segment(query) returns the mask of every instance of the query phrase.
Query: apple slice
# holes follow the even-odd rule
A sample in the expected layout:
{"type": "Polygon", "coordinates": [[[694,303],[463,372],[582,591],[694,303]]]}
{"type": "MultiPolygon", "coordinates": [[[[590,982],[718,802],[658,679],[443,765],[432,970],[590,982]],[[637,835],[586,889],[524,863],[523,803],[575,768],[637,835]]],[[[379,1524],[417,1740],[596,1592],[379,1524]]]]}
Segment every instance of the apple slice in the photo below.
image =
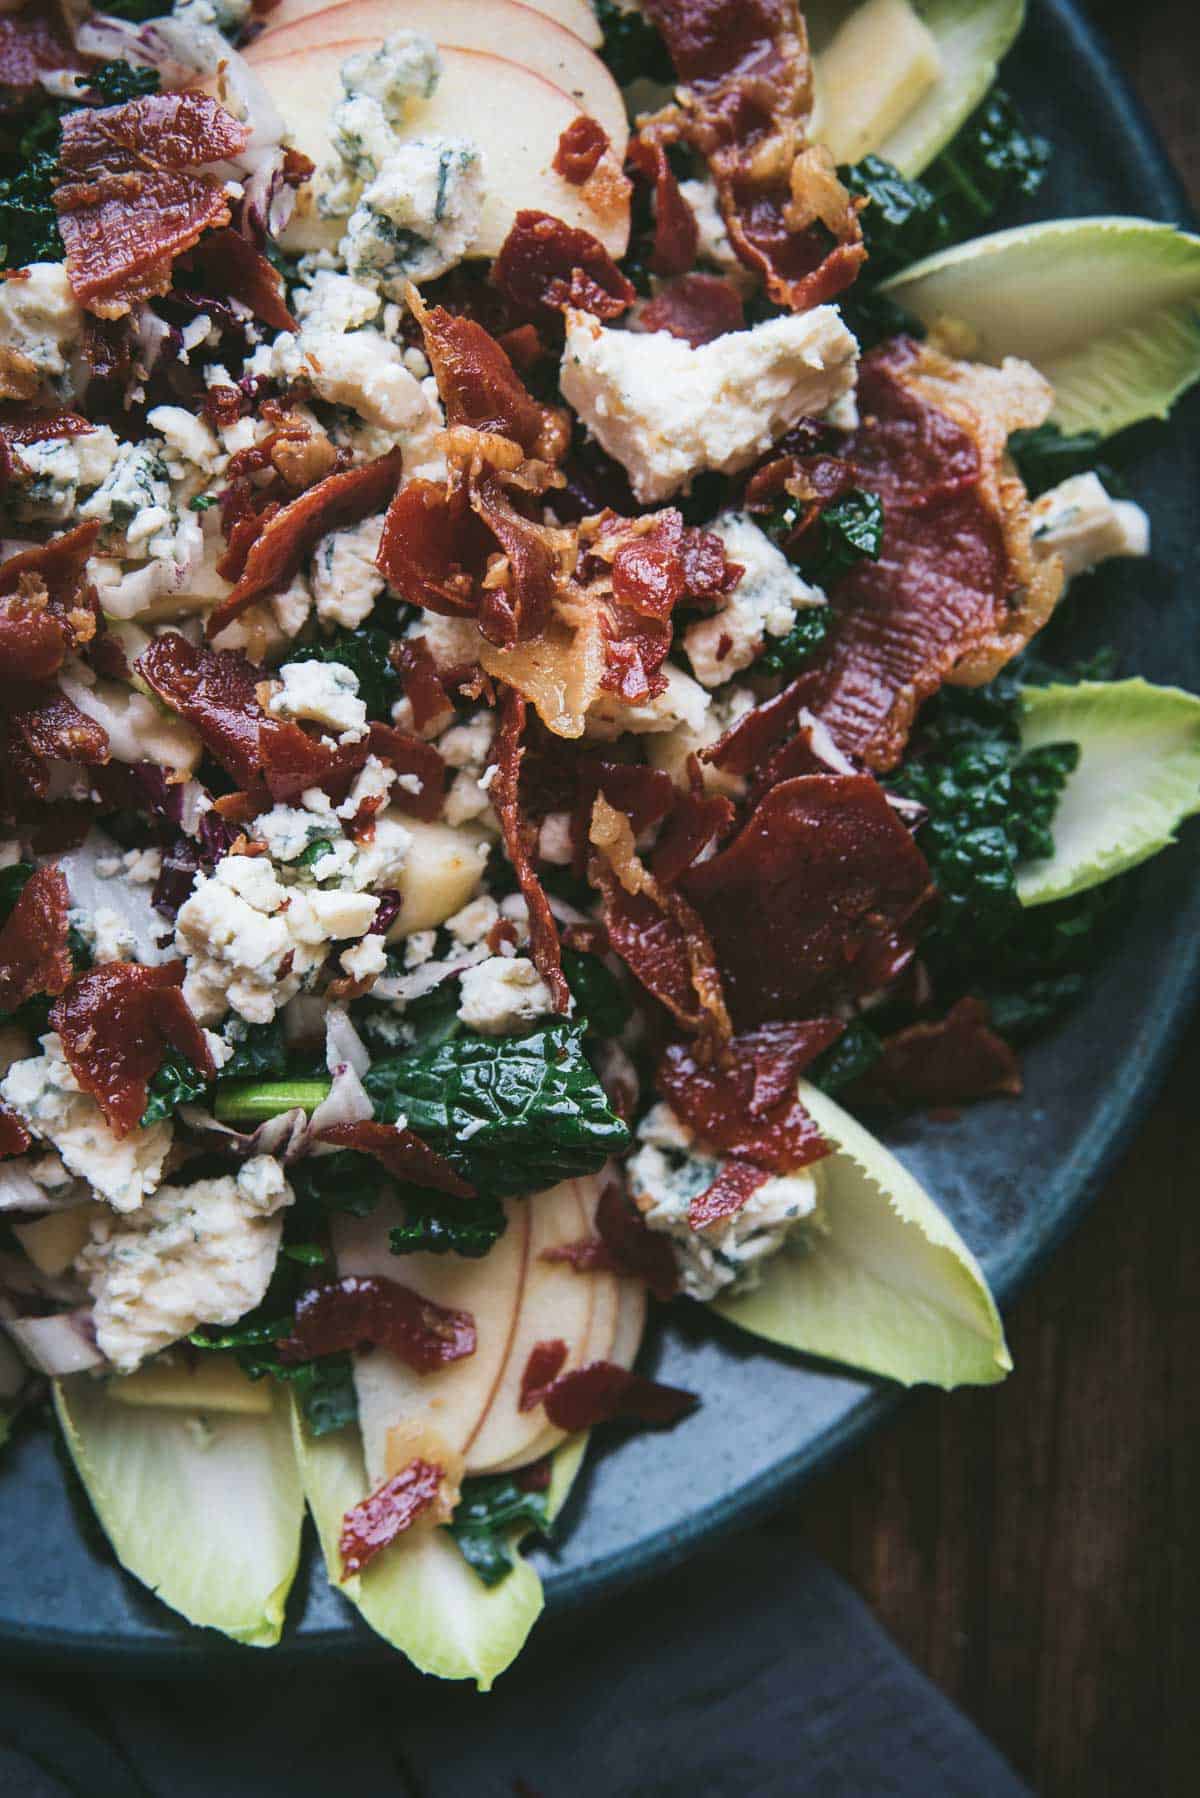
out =
{"type": "Polygon", "coordinates": [[[519,1407],[522,1382],[531,1350],[538,1341],[560,1339],[569,1346],[564,1370],[582,1366],[590,1339],[597,1288],[607,1276],[580,1276],[568,1263],[544,1261],[545,1251],[579,1241],[589,1230],[589,1213],[583,1189],[592,1182],[570,1180],[524,1201],[531,1219],[529,1259],[520,1312],[503,1375],[497,1385],[491,1407],[468,1450],[467,1471],[472,1474],[491,1470],[499,1465],[516,1466],[538,1456],[529,1452],[549,1430],[545,1414],[540,1405],[522,1413],[519,1407]]]}
{"type": "MultiPolygon", "coordinates": [[[[579,104],[560,88],[516,62],[474,50],[447,48],[442,52],[443,76],[432,99],[412,105],[408,121],[410,136],[469,136],[484,152],[487,190],[479,233],[468,254],[485,258],[497,255],[520,209],[542,210],[596,236],[615,258],[625,254],[629,231],[629,186],[611,149],[583,186],[574,186],[555,173],[551,165],[562,132],[579,116],[579,104]]],[[[254,67],[287,123],[293,144],[320,167],[330,159],[329,118],[342,93],[340,70],[345,57],[377,45],[377,39],[354,39],[256,60],[254,67]]],[[[295,213],[279,242],[290,252],[336,247],[345,223],[319,216],[312,184],[298,195],[295,213]]]]}
{"type": "Polygon", "coordinates": [[[567,93],[581,112],[592,116],[606,129],[617,156],[623,158],[628,138],[628,120],[621,92],[604,63],[573,33],[521,0],[343,0],[319,12],[311,11],[283,22],[283,7],[273,13],[268,30],[242,52],[249,64],[320,46],[329,40],[381,39],[402,28],[420,32],[443,48],[454,47],[488,53],[502,45],[505,57],[542,76],[567,93]]]}
{"type": "MultiPolygon", "coordinates": [[[[524,4],[566,30],[592,49],[598,48],[604,40],[593,8],[584,0],[523,0],[524,4]]],[[[251,48],[286,29],[295,21],[336,10],[329,0],[281,0],[280,4],[267,15],[263,32],[251,48]]],[[[411,21],[406,6],[398,4],[392,8],[384,35],[403,29],[419,30],[442,41],[435,33],[411,21]]]]}
{"type": "Polygon", "coordinates": [[[398,1257],[389,1253],[388,1230],[403,1219],[399,1201],[386,1200],[366,1219],[336,1218],[332,1231],[339,1275],[388,1278],[408,1286],[439,1305],[472,1311],[478,1338],[474,1355],[428,1374],[418,1374],[394,1356],[378,1348],[356,1360],[355,1379],[365,1460],[371,1488],[385,1480],[388,1431],[397,1424],[427,1419],[452,1449],[464,1454],[488,1412],[505,1369],[520,1310],[529,1254],[530,1213],[523,1201],[507,1201],[508,1228],[484,1260],[469,1260],[453,1255],[414,1254],[398,1257]]]}
{"type": "Polygon", "coordinates": [[[636,1359],[644,1332],[647,1308],[647,1289],[641,1281],[633,1278],[622,1278],[619,1283],[619,1296],[616,1327],[609,1359],[626,1370],[631,1370],[636,1359]]]}

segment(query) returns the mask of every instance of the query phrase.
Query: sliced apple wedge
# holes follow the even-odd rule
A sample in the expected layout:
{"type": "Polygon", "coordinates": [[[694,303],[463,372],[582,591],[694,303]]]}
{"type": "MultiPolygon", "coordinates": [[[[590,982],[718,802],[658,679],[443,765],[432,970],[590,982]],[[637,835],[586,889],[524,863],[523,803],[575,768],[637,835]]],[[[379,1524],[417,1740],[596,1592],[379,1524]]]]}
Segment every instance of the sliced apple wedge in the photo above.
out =
{"type": "MultiPolygon", "coordinates": [[[[412,107],[407,129],[410,136],[469,136],[485,154],[487,190],[479,233],[468,254],[488,258],[497,255],[520,209],[542,210],[595,235],[614,256],[624,255],[629,233],[629,187],[612,150],[606,152],[595,172],[581,187],[566,182],[551,167],[561,134],[579,115],[578,103],[559,87],[516,62],[470,49],[445,48],[442,77],[434,97],[412,107]]],[[[274,57],[264,55],[253,67],[287,122],[294,145],[321,168],[330,158],[329,118],[342,93],[340,69],[346,57],[377,44],[376,38],[332,42],[274,57]]],[[[313,183],[301,190],[293,217],[280,241],[286,251],[335,248],[345,223],[320,217],[313,183]]]]}
{"type": "Polygon", "coordinates": [[[444,48],[454,47],[492,54],[500,46],[506,57],[552,82],[574,101],[579,112],[593,116],[607,131],[617,156],[623,158],[628,138],[628,120],[621,92],[605,65],[573,32],[521,0],[341,0],[337,5],[284,20],[282,7],[272,15],[269,29],[242,52],[249,64],[320,46],[330,40],[381,39],[399,30],[417,31],[444,48]]]}
{"type": "MultiPolygon", "coordinates": [[[[471,1474],[524,1463],[547,1451],[537,1446],[550,1429],[542,1407],[520,1411],[521,1388],[530,1353],[538,1341],[561,1339],[569,1348],[563,1371],[582,1365],[587,1355],[598,1288],[612,1276],[578,1275],[568,1263],[546,1261],[545,1252],[581,1240],[590,1230],[590,1213],[584,1189],[593,1182],[572,1180],[523,1201],[530,1215],[530,1244],[528,1270],[522,1294],[520,1316],[512,1338],[508,1359],[490,1408],[468,1451],[468,1470],[471,1474]]],[[[555,1431],[556,1442],[564,1433],[555,1431]]]]}
{"type": "Polygon", "coordinates": [[[609,1359],[621,1367],[631,1371],[638,1353],[644,1332],[647,1308],[647,1289],[639,1279],[622,1278],[619,1283],[619,1298],[615,1333],[609,1359]]]}
{"type": "Polygon", "coordinates": [[[387,1201],[365,1219],[338,1218],[332,1234],[339,1275],[388,1278],[406,1285],[440,1305],[472,1311],[476,1323],[477,1347],[473,1355],[429,1374],[417,1374],[396,1357],[378,1349],[356,1360],[355,1379],[366,1466],[372,1488],[385,1479],[387,1433],[396,1424],[427,1418],[451,1448],[465,1455],[490,1409],[506,1366],[521,1307],[529,1255],[530,1213],[523,1201],[507,1202],[508,1228],[484,1260],[467,1260],[454,1255],[413,1254],[400,1257],[390,1254],[388,1231],[403,1218],[399,1203],[387,1201]]]}
{"type": "MultiPolygon", "coordinates": [[[[599,47],[604,39],[595,14],[587,0],[522,0],[527,6],[568,31],[593,50],[599,47]]],[[[265,28],[256,44],[273,37],[296,21],[336,10],[329,0],[281,0],[280,4],[266,17],[265,28]]],[[[424,26],[413,24],[407,15],[407,7],[398,3],[391,10],[387,33],[403,29],[427,30],[424,26]]],[[[326,36],[341,35],[330,30],[326,36]]]]}

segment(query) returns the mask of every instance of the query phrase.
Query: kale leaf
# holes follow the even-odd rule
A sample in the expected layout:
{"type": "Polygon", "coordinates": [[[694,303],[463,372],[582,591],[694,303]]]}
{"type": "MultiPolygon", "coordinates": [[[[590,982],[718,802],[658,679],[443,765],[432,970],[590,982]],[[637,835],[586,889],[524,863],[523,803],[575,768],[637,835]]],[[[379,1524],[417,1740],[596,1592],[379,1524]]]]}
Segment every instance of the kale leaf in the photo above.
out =
{"type": "Polygon", "coordinates": [[[870,154],[857,163],[839,171],[847,191],[870,201],[861,214],[864,241],[868,251],[870,280],[880,281],[945,246],[950,240],[950,221],[930,190],[920,180],[904,177],[894,165],[878,155],[870,154]]]}
{"type": "Polygon", "coordinates": [[[576,1013],[585,1023],[588,1033],[608,1037],[619,1036],[632,1015],[632,1006],[621,979],[597,956],[565,948],[561,951],[563,972],[576,1005],[576,1013]]]}
{"type": "Polygon", "coordinates": [[[500,1474],[473,1478],[463,1482],[461,1499],[447,1530],[480,1580],[489,1588],[499,1584],[515,1569],[514,1547],[521,1534],[549,1532],[547,1493],[523,1489],[512,1475],[500,1474]]]}
{"type": "Polygon", "coordinates": [[[829,605],[799,607],[792,629],[782,638],[768,637],[764,649],[754,663],[754,672],[791,676],[800,671],[824,644],[833,620],[833,610],[829,605]]]}
{"type": "Polygon", "coordinates": [[[158,91],[161,78],[158,70],[142,65],[133,65],[121,60],[103,62],[90,73],[89,86],[100,94],[107,105],[117,105],[158,91]]]}
{"type": "MultiPolygon", "coordinates": [[[[826,591],[863,559],[878,560],[883,547],[884,515],[882,503],[877,495],[862,488],[854,488],[821,510],[815,530],[815,550],[806,541],[803,568],[805,578],[826,591]]],[[[758,522],[766,533],[784,548],[802,522],[807,503],[784,493],[758,522]]]]}
{"type": "Polygon", "coordinates": [[[378,1162],[369,1156],[354,1150],[336,1150],[332,1153],[305,1157],[289,1167],[289,1178],[296,1196],[293,1211],[300,1229],[317,1226],[331,1213],[342,1213],[357,1217],[367,1216],[377,1208],[385,1175],[378,1162]]]}
{"type": "Polygon", "coordinates": [[[178,1106],[203,1098],[208,1088],[208,1078],[173,1047],[169,1047],[162,1062],[149,1081],[147,1090],[148,1101],[139,1124],[143,1128],[170,1118],[178,1106]]]}
{"type": "Polygon", "coordinates": [[[597,1172],[607,1158],[627,1146],[630,1132],[611,1110],[603,1089],[583,1052],[584,1025],[559,1021],[542,1026],[523,1038],[490,1038],[466,1032],[431,1048],[375,1062],[363,1080],[378,1116],[389,1122],[404,1114],[410,1126],[428,1145],[447,1157],[481,1197],[496,1198],[542,1190],[567,1179],[597,1172]]]}
{"type": "Polygon", "coordinates": [[[1045,177],[1051,154],[1049,142],[1028,130],[1016,106],[1004,90],[996,86],[965,123],[946,150],[924,171],[922,181],[946,215],[950,242],[974,234],[1004,208],[1037,192],[1045,177]]]}
{"type": "Polygon", "coordinates": [[[226,1038],[233,1043],[233,1053],[221,1069],[221,1078],[269,1078],[283,1076],[287,1070],[287,1054],[282,1019],[278,1015],[269,1022],[258,1024],[247,1024],[238,1020],[236,1036],[231,1025],[226,1027],[226,1038]]]}
{"type": "Polygon", "coordinates": [[[462,1200],[424,1189],[406,1187],[401,1194],[405,1215],[403,1224],[393,1227],[389,1233],[391,1253],[398,1255],[420,1252],[439,1254],[453,1253],[469,1259],[483,1258],[505,1232],[507,1220],[500,1201],[494,1198],[462,1200]]]}
{"type": "Polygon", "coordinates": [[[34,864],[18,860],[0,870],[0,926],[7,921],[28,881],[35,871],[34,864]]]}
{"type": "Polygon", "coordinates": [[[826,1093],[833,1094],[865,1075],[877,1061],[882,1051],[882,1043],[878,1034],[861,1019],[852,1019],[846,1026],[842,1034],[808,1069],[805,1077],[826,1093]]]}
{"type": "Polygon", "coordinates": [[[390,632],[377,626],[369,626],[355,630],[338,630],[332,638],[315,644],[297,645],[285,659],[290,662],[312,660],[326,663],[335,662],[350,667],[357,677],[359,697],[365,702],[368,718],[390,722],[392,705],[401,697],[400,677],[388,657],[394,638],[390,632]]]}
{"type": "Polygon", "coordinates": [[[620,87],[626,86],[637,79],[643,78],[666,85],[674,84],[674,68],[666,45],[655,27],[638,10],[627,10],[611,0],[593,0],[593,6],[603,34],[603,42],[599,54],[620,87]]]}
{"type": "Polygon", "coordinates": [[[1097,454],[1101,440],[1099,432],[1086,430],[1066,435],[1056,424],[1048,422],[1039,426],[1016,431],[1008,439],[1007,447],[1032,498],[1078,474],[1093,471],[1097,473],[1110,493],[1121,495],[1127,491],[1126,484],[1120,475],[1097,454]]]}

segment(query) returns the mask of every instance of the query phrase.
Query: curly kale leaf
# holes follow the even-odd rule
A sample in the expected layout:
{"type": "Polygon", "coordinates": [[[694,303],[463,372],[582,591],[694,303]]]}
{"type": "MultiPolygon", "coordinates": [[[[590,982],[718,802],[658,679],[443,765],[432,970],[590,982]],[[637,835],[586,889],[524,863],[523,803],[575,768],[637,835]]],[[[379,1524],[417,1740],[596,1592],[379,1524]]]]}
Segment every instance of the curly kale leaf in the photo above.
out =
{"type": "Polygon", "coordinates": [[[853,1019],[846,1026],[841,1036],[808,1068],[806,1077],[826,1093],[833,1094],[864,1076],[876,1062],[882,1052],[882,1043],[878,1034],[861,1019],[853,1019]]]}
{"type": "Polygon", "coordinates": [[[520,1536],[532,1532],[547,1534],[549,1523],[546,1492],[524,1490],[511,1475],[501,1474],[466,1479],[452,1522],[446,1528],[470,1566],[485,1585],[491,1588],[501,1583],[515,1568],[514,1547],[520,1536]]]}
{"type": "Polygon", "coordinates": [[[101,96],[107,105],[117,105],[158,91],[161,78],[158,70],[142,65],[133,65],[121,60],[103,62],[91,72],[89,86],[101,96]]]}
{"type": "Polygon", "coordinates": [[[805,667],[825,642],[833,620],[833,609],[828,606],[819,605],[800,608],[790,632],[780,638],[767,637],[765,648],[755,662],[754,673],[780,674],[791,677],[805,667]]]}
{"type": "Polygon", "coordinates": [[[392,705],[402,696],[400,678],[389,657],[393,637],[390,632],[374,625],[354,630],[338,630],[331,639],[314,644],[297,645],[285,660],[292,662],[313,660],[325,663],[335,662],[350,667],[358,679],[358,692],[366,705],[368,718],[390,722],[392,705]]]}
{"type": "Polygon", "coordinates": [[[593,0],[594,9],[603,34],[603,42],[599,53],[619,86],[626,86],[641,77],[667,86],[675,81],[674,69],[667,47],[655,27],[637,10],[627,10],[609,0],[593,0]]]}
{"type": "Polygon", "coordinates": [[[199,1070],[176,1049],[168,1048],[166,1055],[148,1083],[148,1102],[139,1122],[143,1128],[172,1117],[176,1107],[204,1098],[208,1087],[208,1077],[199,1070]]]}
{"type": "Polygon", "coordinates": [[[929,188],[921,181],[904,177],[894,165],[878,155],[870,154],[855,164],[844,167],[839,174],[848,191],[869,201],[860,218],[869,259],[869,277],[878,282],[945,246],[951,240],[949,219],[929,188]]]}
{"type": "Polygon", "coordinates": [[[1110,494],[1124,495],[1128,485],[1111,465],[1100,459],[1098,452],[1101,439],[1098,432],[1088,430],[1066,434],[1055,424],[1048,422],[1039,426],[1016,431],[1008,439],[1007,447],[1031,496],[1035,498],[1047,490],[1076,475],[1091,471],[1096,472],[1110,494]]]}
{"type": "Polygon", "coordinates": [[[564,948],[562,952],[563,971],[576,1006],[577,1015],[584,1020],[588,1033],[606,1037],[617,1037],[628,1022],[632,1012],[630,1000],[621,979],[597,956],[564,948]]]}
{"type": "Polygon", "coordinates": [[[226,1038],[233,1043],[233,1053],[221,1069],[221,1078],[269,1078],[283,1076],[287,1070],[287,1054],[282,1019],[277,1016],[269,1022],[260,1024],[246,1024],[237,1019],[236,1032],[232,1025],[226,1027],[226,1038]]]}
{"type": "Polygon", "coordinates": [[[436,1150],[445,1155],[482,1198],[496,1198],[542,1190],[569,1178],[598,1172],[606,1159],[628,1145],[629,1130],[612,1111],[583,1050],[584,1025],[557,1021],[520,1038],[489,1038],[467,1032],[423,1051],[375,1062],[363,1081],[380,1117],[391,1122],[403,1113],[411,1129],[436,1150]]]}
{"type": "MultiPolygon", "coordinates": [[[[861,488],[854,488],[821,510],[815,530],[815,547],[810,547],[806,531],[803,570],[806,579],[826,591],[862,560],[878,560],[882,550],[884,534],[884,510],[878,495],[861,488]]],[[[765,532],[784,548],[802,522],[807,503],[785,493],[776,501],[771,511],[758,520],[765,532]]]]}
{"type": "Polygon", "coordinates": [[[378,1162],[355,1150],[337,1150],[332,1153],[305,1157],[289,1168],[289,1177],[296,1196],[293,1211],[300,1229],[317,1227],[330,1213],[342,1213],[357,1217],[367,1216],[377,1208],[385,1175],[378,1162]]]}
{"type": "Polygon", "coordinates": [[[405,1215],[403,1224],[393,1227],[389,1234],[391,1253],[398,1255],[420,1252],[439,1254],[453,1253],[468,1259],[479,1259],[486,1255],[504,1233],[508,1222],[499,1199],[454,1199],[427,1189],[407,1188],[401,1194],[405,1215]]]}

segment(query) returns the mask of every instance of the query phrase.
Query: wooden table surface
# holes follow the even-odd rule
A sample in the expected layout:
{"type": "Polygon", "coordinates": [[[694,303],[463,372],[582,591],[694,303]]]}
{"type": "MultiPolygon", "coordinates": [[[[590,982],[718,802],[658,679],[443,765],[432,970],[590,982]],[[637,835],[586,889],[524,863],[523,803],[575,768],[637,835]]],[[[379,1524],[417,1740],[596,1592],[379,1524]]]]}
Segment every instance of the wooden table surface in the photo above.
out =
{"type": "MultiPolygon", "coordinates": [[[[952,1396],[916,1395],[886,1427],[805,1495],[786,1522],[855,1584],[902,1647],[979,1724],[1044,1798],[1172,1798],[1200,1791],[1200,1134],[1200,1025],[1198,1021],[1183,1045],[1166,1090],[1094,1208],[1006,1320],[1016,1371],[1001,1388],[952,1396]]],[[[1190,0],[1092,0],[1093,7],[1157,123],[1200,211],[1200,5],[1190,0]]]]}

